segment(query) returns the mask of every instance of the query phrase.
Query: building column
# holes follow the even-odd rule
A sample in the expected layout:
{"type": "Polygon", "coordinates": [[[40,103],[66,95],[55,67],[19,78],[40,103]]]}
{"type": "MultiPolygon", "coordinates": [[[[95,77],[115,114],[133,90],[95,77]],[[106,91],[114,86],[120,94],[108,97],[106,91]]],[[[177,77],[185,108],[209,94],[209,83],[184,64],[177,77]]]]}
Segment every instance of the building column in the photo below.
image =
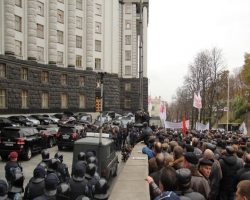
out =
{"type": "Polygon", "coordinates": [[[48,47],[49,45],[49,52],[48,50],[49,56],[49,64],[56,64],[57,62],[57,0],[51,0],[47,1],[49,2],[49,42],[48,47]]]}
{"type": "Polygon", "coordinates": [[[76,13],[75,15],[76,7],[76,1],[69,0],[68,3],[68,67],[75,67],[76,57],[75,53],[76,43],[76,36],[75,32],[76,26],[76,13]]]}
{"type": "Polygon", "coordinates": [[[137,65],[138,57],[138,50],[137,52],[138,46],[138,42],[137,37],[138,39],[137,30],[137,23],[136,8],[136,4],[132,4],[132,39],[132,53],[132,60],[131,64],[132,76],[133,78],[138,77],[138,63],[137,65]]]}
{"type": "Polygon", "coordinates": [[[27,3],[28,10],[27,11],[27,24],[28,28],[27,33],[27,48],[28,60],[31,60],[36,61],[37,59],[37,40],[36,42],[37,34],[37,30],[36,15],[37,17],[36,10],[36,1],[32,0],[28,0],[27,3]]]}
{"type": "Polygon", "coordinates": [[[147,39],[148,23],[148,9],[145,5],[143,8],[143,77],[147,77],[147,39]]]}
{"type": "Polygon", "coordinates": [[[14,14],[15,8],[15,0],[4,0],[4,9],[5,27],[5,33],[4,37],[5,43],[5,54],[7,55],[14,56],[15,54],[15,18],[14,14]]]}
{"type": "Polygon", "coordinates": [[[94,21],[93,17],[94,13],[94,1],[92,0],[87,0],[86,8],[87,12],[86,25],[86,70],[93,70],[93,39],[94,29],[93,31],[94,23],[93,25],[94,21]]]}

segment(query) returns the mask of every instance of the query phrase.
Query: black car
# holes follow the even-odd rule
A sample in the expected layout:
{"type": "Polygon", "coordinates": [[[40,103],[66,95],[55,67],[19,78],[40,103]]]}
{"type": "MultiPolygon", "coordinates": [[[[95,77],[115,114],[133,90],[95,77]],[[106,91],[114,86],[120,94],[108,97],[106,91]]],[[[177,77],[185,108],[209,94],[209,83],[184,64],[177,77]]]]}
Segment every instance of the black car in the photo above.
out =
{"type": "Polygon", "coordinates": [[[2,129],[6,127],[14,127],[19,126],[21,125],[12,121],[7,118],[5,118],[1,117],[0,120],[0,133],[2,129]]]}
{"type": "Polygon", "coordinates": [[[6,127],[1,131],[0,144],[0,154],[2,159],[5,160],[7,159],[11,151],[16,151],[19,155],[24,156],[25,160],[30,160],[34,152],[40,152],[41,150],[41,137],[39,134],[38,130],[34,127],[6,127]]]}
{"type": "Polygon", "coordinates": [[[47,137],[47,147],[50,148],[54,146],[55,144],[56,146],[56,135],[58,131],[58,127],[48,126],[44,125],[46,126],[38,126],[37,129],[39,132],[40,134],[43,130],[44,131],[47,137]]]}
{"type": "Polygon", "coordinates": [[[50,124],[50,120],[47,118],[40,115],[29,115],[38,120],[39,120],[41,125],[49,125],[50,124]]]}
{"type": "Polygon", "coordinates": [[[62,119],[64,116],[64,114],[60,113],[56,113],[58,114],[54,114],[55,117],[59,119],[62,119]]]}
{"type": "Polygon", "coordinates": [[[82,137],[77,133],[80,132],[83,128],[83,126],[79,124],[65,124],[60,126],[56,135],[56,140],[58,147],[59,150],[62,150],[64,146],[65,147],[68,147],[73,148],[74,146],[74,142],[82,137]]]}
{"type": "Polygon", "coordinates": [[[22,126],[31,126],[32,127],[33,126],[33,122],[30,121],[25,119],[24,117],[20,116],[11,116],[7,118],[12,121],[21,125],[22,126]]]}

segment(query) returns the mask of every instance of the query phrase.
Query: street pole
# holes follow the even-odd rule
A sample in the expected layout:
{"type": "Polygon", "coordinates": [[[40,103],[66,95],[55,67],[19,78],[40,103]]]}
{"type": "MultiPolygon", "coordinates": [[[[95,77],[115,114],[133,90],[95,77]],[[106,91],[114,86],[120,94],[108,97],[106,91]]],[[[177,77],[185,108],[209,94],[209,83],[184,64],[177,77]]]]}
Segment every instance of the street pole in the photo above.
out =
{"type": "Polygon", "coordinates": [[[229,77],[230,71],[228,74],[228,88],[227,101],[227,133],[228,131],[228,127],[229,113],[229,77]]]}
{"type": "Polygon", "coordinates": [[[142,0],[140,0],[140,19],[139,23],[140,27],[140,33],[139,50],[139,109],[143,109],[143,76],[142,72],[143,74],[142,58],[142,0]]]}
{"type": "Polygon", "coordinates": [[[103,79],[105,74],[108,74],[105,72],[98,72],[99,75],[100,73],[101,79],[101,94],[100,101],[101,99],[100,106],[100,126],[99,141],[99,147],[103,146],[102,145],[102,120],[103,104],[103,79]]]}

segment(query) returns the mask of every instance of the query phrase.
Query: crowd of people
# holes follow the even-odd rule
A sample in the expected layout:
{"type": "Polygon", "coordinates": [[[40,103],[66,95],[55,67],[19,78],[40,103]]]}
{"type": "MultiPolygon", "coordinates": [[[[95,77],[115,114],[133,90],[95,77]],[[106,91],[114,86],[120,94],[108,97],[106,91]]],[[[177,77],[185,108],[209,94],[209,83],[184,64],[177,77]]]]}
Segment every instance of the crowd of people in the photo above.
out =
{"type": "Polygon", "coordinates": [[[163,128],[158,128],[153,125],[149,127],[147,123],[143,123],[143,127],[139,137],[135,143],[142,141],[147,145],[142,148],[142,153],[147,154],[149,161],[149,175],[144,179],[149,183],[151,199],[158,200],[170,199],[177,200],[232,200],[250,200],[250,138],[242,134],[234,132],[229,133],[209,130],[205,131],[188,131],[184,134],[180,132],[172,130],[167,130],[163,128]]]}
{"type": "Polygon", "coordinates": [[[98,161],[93,152],[92,151],[84,152],[80,152],[78,155],[78,160],[74,165],[70,174],[67,165],[63,163],[63,154],[59,152],[55,154],[53,158],[50,158],[49,150],[45,149],[41,152],[42,158],[41,162],[37,164],[33,171],[33,176],[25,187],[24,186],[25,175],[21,166],[18,162],[18,152],[11,152],[9,156],[10,160],[5,164],[5,175],[6,181],[0,178],[0,200],[107,200],[109,196],[108,192],[108,187],[106,179],[100,177],[98,173],[98,161]]]}

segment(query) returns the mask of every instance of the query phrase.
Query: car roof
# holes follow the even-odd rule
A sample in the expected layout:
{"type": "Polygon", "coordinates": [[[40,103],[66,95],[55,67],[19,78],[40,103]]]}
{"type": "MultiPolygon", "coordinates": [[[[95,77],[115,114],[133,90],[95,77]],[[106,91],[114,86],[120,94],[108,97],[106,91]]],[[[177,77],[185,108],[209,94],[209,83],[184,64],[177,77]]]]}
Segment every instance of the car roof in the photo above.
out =
{"type": "MultiPolygon", "coordinates": [[[[75,145],[79,144],[79,145],[83,144],[94,145],[98,146],[99,144],[99,138],[97,137],[86,137],[81,139],[80,139],[76,141],[75,140],[75,145]]],[[[106,138],[102,138],[102,145],[106,146],[113,142],[111,139],[106,138]]]]}

